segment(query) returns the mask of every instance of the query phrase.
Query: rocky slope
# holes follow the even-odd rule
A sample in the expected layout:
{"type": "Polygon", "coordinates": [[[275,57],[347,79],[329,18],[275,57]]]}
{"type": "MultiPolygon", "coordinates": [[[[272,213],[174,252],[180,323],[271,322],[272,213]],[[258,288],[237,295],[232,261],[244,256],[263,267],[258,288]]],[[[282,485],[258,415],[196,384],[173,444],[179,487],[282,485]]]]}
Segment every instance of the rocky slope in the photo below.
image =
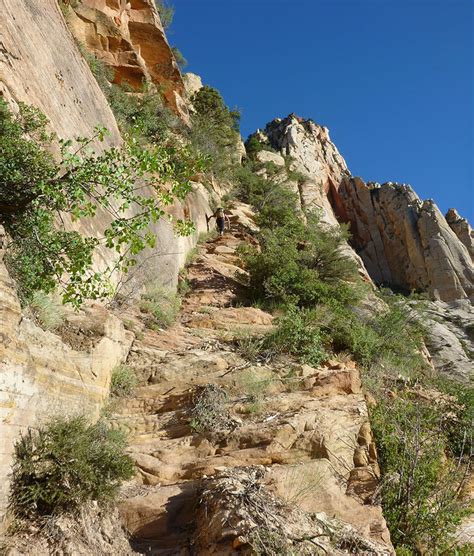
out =
{"type": "MultiPolygon", "coordinates": [[[[233,231],[221,239],[206,242],[188,269],[189,288],[177,323],[168,331],[150,330],[141,311],[132,301],[112,310],[99,304],[89,304],[79,313],[66,312],[65,324],[55,333],[44,331],[20,307],[13,283],[6,270],[0,244],[0,434],[4,440],[0,456],[0,515],[5,513],[13,443],[21,431],[59,413],[84,412],[96,418],[107,399],[112,370],[124,361],[137,372],[141,383],[131,397],[115,405],[112,421],[127,431],[138,477],[123,490],[119,509],[122,522],[133,541],[129,546],[114,515],[109,522],[94,509],[82,518],[91,536],[67,540],[69,552],[76,554],[131,554],[146,550],[152,554],[217,554],[250,553],[250,547],[271,542],[309,554],[394,554],[379,502],[379,466],[358,368],[351,359],[332,360],[318,368],[298,364],[290,358],[258,359],[238,348],[238,339],[251,340],[272,328],[272,316],[256,308],[241,306],[240,260],[235,250],[243,243],[255,242],[249,232],[255,229],[250,208],[236,203],[232,211],[233,231]]],[[[383,282],[406,289],[421,288],[437,300],[428,305],[429,349],[436,368],[466,381],[472,369],[474,319],[469,299],[473,294],[472,231],[468,223],[451,210],[445,219],[431,202],[421,203],[411,189],[390,183],[380,188],[353,178],[325,128],[293,115],[271,122],[256,138],[278,152],[260,151],[257,160],[304,174],[289,184],[299,196],[301,209],[319,209],[324,223],[348,222],[353,233],[353,242],[344,249],[356,260],[366,281],[383,282]]],[[[2,20],[0,51],[0,92],[14,106],[20,101],[36,105],[48,116],[52,128],[62,139],[87,134],[100,122],[112,132],[104,146],[120,145],[121,139],[113,114],[69,31],[113,70],[115,83],[126,81],[138,89],[143,77],[162,89],[169,105],[186,120],[188,111],[182,100],[201,86],[196,75],[182,80],[152,0],[91,0],[64,2],[69,28],[56,0],[0,1],[2,20]]],[[[137,293],[148,283],[176,287],[179,271],[198,236],[177,239],[168,222],[160,222],[151,229],[161,240],[157,248],[144,256],[123,291],[137,293]]],[[[210,194],[197,179],[186,201],[169,209],[175,216],[192,218],[198,232],[206,229],[204,214],[209,213],[210,194]]],[[[46,553],[59,549],[42,538],[37,545],[19,543],[19,553],[46,553]]],[[[96,262],[99,269],[112,260],[105,250],[96,262]]],[[[74,526],[66,522],[56,524],[62,535],[74,526]]],[[[216,184],[213,192],[217,200],[225,192],[216,184]]],[[[92,232],[100,234],[100,219],[92,232]]]]}

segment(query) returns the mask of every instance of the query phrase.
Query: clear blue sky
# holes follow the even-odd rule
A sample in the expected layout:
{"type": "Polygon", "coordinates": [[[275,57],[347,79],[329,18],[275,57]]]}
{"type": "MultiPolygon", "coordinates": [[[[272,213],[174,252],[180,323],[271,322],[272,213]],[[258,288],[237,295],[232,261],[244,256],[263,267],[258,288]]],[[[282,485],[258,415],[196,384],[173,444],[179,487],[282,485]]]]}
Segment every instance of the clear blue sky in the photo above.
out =
{"type": "Polygon", "coordinates": [[[352,173],[368,180],[409,182],[423,199],[433,198],[443,212],[453,205],[474,224],[473,119],[473,1],[466,0],[170,0],[176,9],[175,20],[169,33],[170,42],[180,48],[189,63],[187,70],[200,74],[205,83],[218,88],[229,105],[242,110],[242,133],[244,137],[274,118],[285,116],[292,112],[329,127],[331,137],[345,158],[352,173]]]}

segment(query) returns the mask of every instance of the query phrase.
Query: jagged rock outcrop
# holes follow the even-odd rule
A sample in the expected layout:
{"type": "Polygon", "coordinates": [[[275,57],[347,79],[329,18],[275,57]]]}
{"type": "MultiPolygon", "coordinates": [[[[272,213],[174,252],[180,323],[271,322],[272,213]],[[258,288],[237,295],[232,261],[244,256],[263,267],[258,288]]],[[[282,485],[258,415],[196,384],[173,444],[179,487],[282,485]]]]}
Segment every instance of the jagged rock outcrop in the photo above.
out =
{"type": "Polygon", "coordinates": [[[410,186],[390,183],[380,186],[376,184],[366,184],[359,178],[345,178],[340,183],[338,193],[344,209],[341,215],[351,224],[352,241],[361,256],[372,279],[377,283],[386,284],[408,290],[421,290],[429,293],[432,298],[447,301],[472,297],[474,293],[474,267],[467,249],[451,228],[432,200],[422,202],[410,186]]]}
{"type": "Polygon", "coordinates": [[[305,175],[306,179],[299,184],[299,191],[302,208],[309,210],[316,209],[323,210],[323,215],[332,225],[337,223],[327,198],[331,189],[337,186],[344,176],[350,175],[347,165],[335,146],[330,139],[328,129],[315,123],[311,120],[305,120],[291,113],[287,118],[282,119],[278,118],[267,124],[264,130],[258,130],[253,136],[264,145],[268,145],[275,149],[283,155],[292,159],[290,167],[305,175]]]}
{"type": "Polygon", "coordinates": [[[381,187],[377,184],[366,184],[359,178],[352,178],[344,160],[330,139],[326,128],[292,114],[284,119],[277,119],[269,123],[264,130],[258,130],[253,136],[264,145],[268,145],[285,156],[291,157],[291,167],[307,176],[307,180],[301,180],[298,185],[302,209],[320,209],[324,221],[334,225],[337,221],[351,224],[352,242],[373,281],[408,290],[417,289],[428,292],[433,298],[445,301],[470,298],[474,295],[474,268],[471,261],[474,235],[468,223],[454,211],[449,212],[446,220],[432,201],[422,202],[410,186],[388,183],[381,187]]]}
{"type": "Polygon", "coordinates": [[[454,207],[448,210],[448,211],[445,217],[447,222],[458,238],[466,247],[471,256],[474,263],[474,231],[471,227],[466,219],[461,217],[454,207]]]}
{"type": "Polygon", "coordinates": [[[186,121],[188,121],[188,113],[184,97],[185,88],[180,71],[166,37],[155,4],[153,0],[80,0],[69,4],[70,8],[67,14],[68,24],[77,40],[112,70],[114,83],[127,83],[136,90],[140,90],[145,82],[150,82],[159,87],[170,107],[186,121]]]}
{"type": "Polygon", "coordinates": [[[423,323],[427,330],[426,344],[433,362],[434,367],[439,371],[458,380],[467,381],[474,379],[474,309],[471,302],[465,298],[447,303],[442,301],[430,302],[423,314],[423,323]]]}

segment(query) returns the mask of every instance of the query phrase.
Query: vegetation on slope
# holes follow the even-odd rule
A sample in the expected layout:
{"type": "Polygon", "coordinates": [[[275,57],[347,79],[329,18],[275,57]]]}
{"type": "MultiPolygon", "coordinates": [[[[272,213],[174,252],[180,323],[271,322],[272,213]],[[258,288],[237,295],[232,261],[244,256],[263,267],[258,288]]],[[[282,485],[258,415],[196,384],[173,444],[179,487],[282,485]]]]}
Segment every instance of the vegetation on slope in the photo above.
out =
{"type": "MultiPolygon", "coordinates": [[[[156,237],[148,228],[165,215],[165,207],[178,199],[183,199],[189,191],[191,175],[201,168],[202,161],[185,146],[163,143],[150,143],[146,146],[134,137],[130,137],[120,148],[110,148],[98,154],[89,149],[92,142],[104,140],[106,130],[98,127],[92,137],[59,142],[60,154],[58,158],[52,156],[51,149],[54,137],[46,131],[47,120],[37,109],[21,104],[19,114],[13,114],[4,101],[0,101],[0,179],[3,185],[0,194],[1,221],[12,240],[7,253],[6,261],[18,284],[22,302],[30,302],[35,291],[51,292],[59,284],[63,291],[63,301],[78,306],[87,298],[102,298],[110,294],[109,276],[117,269],[125,272],[135,264],[137,254],[144,249],[155,245],[156,237]],[[86,236],[67,227],[66,220],[93,219],[102,211],[110,219],[101,237],[86,236]],[[92,267],[94,252],[101,245],[117,252],[116,263],[103,273],[94,272],[92,267]],[[154,197],[143,194],[144,185],[155,192],[154,197]]],[[[174,223],[178,233],[187,234],[192,230],[192,223],[178,220],[174,223]]]]}
{"type": "Polygon", "coordinates": [[[10,494],[10,508],[16,517],[33,519],[66,511],[75,511],[90,499],[105,503],[112,501],[117,494],[121,482],[132,477],[134,468],[131,458],[125,454],[125,436],[119,431],[110,429],[106,423],[101,421],[91,425],[81,416],[56,418],[35,430],[30,429],[22,435],[15,445],[15,458],[13,467],[10,494]]]}
{"type": "MultiPolygon", "coordinates": [[[[254,173],[262,167],[251,161],[239,172],[236,193],[241,199],[252,204],[257,212],[259,249],[247,248],[242,254],[249,274],[249,294],[252,302],[274,310],[278,316],[276,332],[251,344],[263,353],[288,353],[314,366],[331,356],[350,354],[361,366],[366,387],[376,396],[377,404],[371,411],[371,421],[379,449],[383,475],[381,489],[384,512],[398,554],[418,554],[422,551],[439,554],[453,549],[456,543],[453,533],[466,511],[460,496],[469,468],[469,459],[472,442],[472,404],[464,388],[455,389],[432,379],[428,365],[421,353],[425,334],[418,311],[403,297],[386,290],[377,292],[380,309],[367,311],[361,304],[370,292],[358,276],[352,261],[342,254],[340,248],[348,232],[321,226],[315,213],[299,216],[295,196],[276,172],[266,172],[267,177],[254,173]],[[456,396],[445,396],[448,390],[456,396]]],[[[258,152],[262,146],[253,145],[253,152],[258,152]]]]}

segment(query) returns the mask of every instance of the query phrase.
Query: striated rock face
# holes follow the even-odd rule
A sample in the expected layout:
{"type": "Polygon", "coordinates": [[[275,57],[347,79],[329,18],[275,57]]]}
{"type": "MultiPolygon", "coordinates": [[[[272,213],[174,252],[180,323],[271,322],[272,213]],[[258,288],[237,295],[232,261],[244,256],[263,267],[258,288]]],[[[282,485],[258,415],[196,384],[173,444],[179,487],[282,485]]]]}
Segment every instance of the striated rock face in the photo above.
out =
{"type": "Polygon", "coordinates": [[[447,222],[458,238],[466,247],[474,263],[474,231],[471,227],[466,219],[462,218],[456,210],[452,208],[453,209],[449,209],[445,217],[447,222]]]}
{"type": "Polygon", "coordinates": [[[474,295],[474,270],[468,250],[451,228],[432,200],[422,202],[410,186],[388,183],[381,186],[377,184],[366,184],[359,178],[344,178],[340,184],[338,192],[344,210],[342,216],[350,222],[353,242],[362,258],[370,275],[374,281],[410,290],[414,289],[428,292],[433,298],[445,301],[468,298],[474,295]]]}
{"type": "Polygon", "coordinates": [[[179,69],[167,40],[153,0],[82,0],[70,4],[71,8],[68,13],[68,23],[76,39],[85,45],[87,49],[106,64],[113,72],[113,82],[118,83],[129,83],[136,91],[140,89],[145,81],[151,82],[160,87],[170,107],[184,119],[188,120],[188,114],[184,99],[185,88],[179,69]]]}
{"type": "Polygon", "coordinates": [[[21,430],[39,423],[58,414],[81,412],[96,418],[104,401],[108,397],[111,374],[115,366],[124,360],[132,341],[131,333],[126,332],[121,321],[99,306],[92,306],[80,315],[72,314],[66,323],[64,338],[41,329],[31,320],[22,315],[14,287],[3,262],[3,251],[0,250],[0,434],[2,440],[0,448],[0,524],[5,510],[8,490],[7,477],[10,471],[13,444],[21,430]]]}
{"type": "Polygon", "coordinates": [[[26,3],[15,0],[0,0],[0,37],[0,93],[9,101],[21,101],[38,107],[50,120],[52,129],[62,138],[69,138],[77,135],[90,136],[96,124],[102,124],[111,132],[111,136],[106,140],[105,145],[114,145],[120,143],[120,137],[114,116],[105,98],[89,68],[78,49],[62,17],[57,0],[30,0],[26,3]]]}

